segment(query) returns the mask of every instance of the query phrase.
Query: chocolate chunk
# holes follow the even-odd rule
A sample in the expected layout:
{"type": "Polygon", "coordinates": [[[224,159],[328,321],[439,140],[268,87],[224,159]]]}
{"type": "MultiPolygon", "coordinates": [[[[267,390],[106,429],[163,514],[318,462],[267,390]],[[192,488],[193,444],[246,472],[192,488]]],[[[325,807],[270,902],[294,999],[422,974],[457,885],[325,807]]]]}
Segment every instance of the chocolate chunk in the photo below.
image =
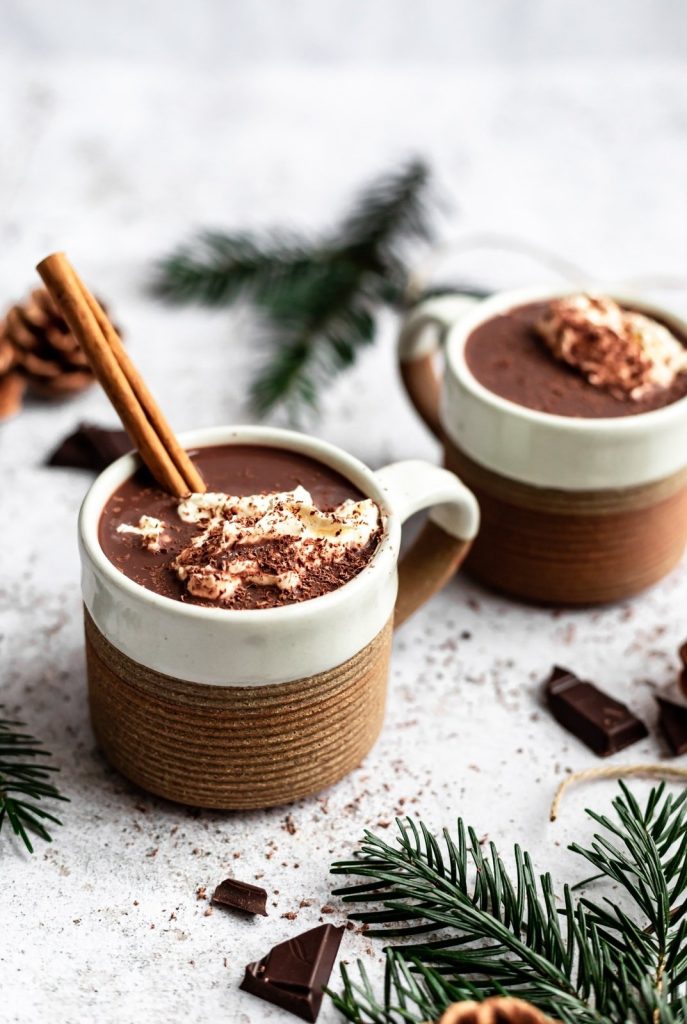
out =
{"type": "Polygon", "coordinates": [[[277,945],[262,959],[247,966],[241,988],[309,1022],[316,1021],[323,998],[323,987],[328,982],[345,928],[325,924],[277,945]]]}
{"type": "Polygon", "coordinates": [[[658,696],[656,698],[659,708],[659,725],[674,755],[678,756],[687,752],[687,707],[658,696]]]}
{"type": "Polygon", "coordinates": [[[546,684],[546,692],[549,708],[557,721],[600,756],[607,756],[623,749],[648,735],[647,727],[623,704],[603,692],[590,682],[582,680],[566,669],[555,666],[546,684]]]}
{"type": "Polygon", "coordinates": [[[260,914],[267,917],[266,904],[267,894],[265,889],[234,879],[226,879],[217,886],[212,897],[212,902],[218,904],[242,911],[249,914],[260,914]]]}
{"type": "Polygon", "coordinates": [[[120,456],[132,450],[133,446],[125,430],[109,429],[82,423],[75,432],[65,438],[47,460],[46,465],[82,469],[99,472],[120,456]]]}

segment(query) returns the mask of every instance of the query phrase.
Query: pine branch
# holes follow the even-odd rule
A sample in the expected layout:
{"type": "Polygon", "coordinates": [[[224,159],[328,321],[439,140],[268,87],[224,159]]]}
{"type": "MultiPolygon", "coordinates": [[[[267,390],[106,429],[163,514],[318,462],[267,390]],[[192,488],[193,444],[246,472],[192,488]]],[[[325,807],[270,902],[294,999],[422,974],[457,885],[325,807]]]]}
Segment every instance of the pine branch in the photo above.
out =
{"type": "Polygon", "coordinates": [[[287,407],[294,421],[305,407],[316,408],[318,395],[324,383],[354,363],[359,349],[371,343],[374,333],[374,321],[372,303],[362,292],[355,267],[342,263],[335,269],[329,267],[301,282],[301,292],[287,296],[282,305],[280,293],[275,292],[269,304],[273,313],[273,330],[268,357],[253,383],[251,393],[254,408],[262,415],[280,402],[287,407]],[[302,306],[298,311],[291,308],[299,300],[302,306]]]}
{"type": "Polygon", "coordinates": [[[432,216],[427,194],[430,182],[429,170],[423,162],[415,159],[400,171],[374,182],[360,194],[351,213],[343,220],[337,233],[338,247],[345,256],[364,267],[385,277],[390,286],[389,301],[398,305],[407,279],[407,272],[403,258],[405,245],[421,241],[432,241],[432,216]]]}
{"type": "Polygon", "coordinates": [[[52,840],[44,822],[61,825],[59,819],[38,805],[41,800],[68,800],[48,780],[53,772],[59,771],[55,766],[37,765],[33,759],[52,756],[41,748],[40,742],[31,736],[17,731],[23,723],[0,719],[0,831],[5,821],[9,822],[14,834],[21,839],[29,852],[34,852],[29,833],[33,833],[48,842],[52,840]]]}
{"type": "Polygon", "coordinates": [[[278,233],[261,236],[244,233],[230,235],[217,231],[202,231],[186,245],[181,246],[158,263],[150,287],[152,294],[172,304],[180,305],[194,303],[212,307],[228,306],[245,292],[257,302],[269,298],[274,289],[284,289],[317,266],[319,252],[313,252],[304,240],[278,233]]]}
{"type": "Polygon", "coordinates": [[[687,923],[680,906],[687,887],[687,792],[683,791],[677,799],[667,795],[659,811],[654,798],[644,814],[628,789],[623,785],[625,800],[613,803],[621,823],[617,824],[590,811],[590,815],[612,838],[598,835],[590,850],[574,844],[572,849],[623,890],[640,911],[643,921],[634,923],[617,907],[607,902],[596,904],[587,899],[581,900],[616,959],[622,962],[631,984],[639,988],[649,979],[652,991],[669,998],[674,996],[687,976],[687,923]]]}
{"type": "Polygon", "coordinates": [[[227,305],[245,295],[266,315],[268,327],[268,355],[251,386],[254,409],[262,415],[282,403],[296,416],[305,408],[316,408],[322,389],[355,361],[360,351],[373,340],[376,310],[384,306],[402,306],[408,277],[407,252],[410,245],[431,239],[431,217],[427,198],[429,171],[421,161],[412,161],[398,172],[380,178],[362,192],[352,210],[330,234],[312,238],[275,233],[262,237],[244,233],[203,232],[159,263],[151,287],[153,294],[172,303],[195,302],[215,307],[227,305]]]}
{"type": "Polygon", "coordinates": [[[379,1024],[386,1024],[391,1021],[429,1021],[435,1018],[451,1003],[469,999],[481,1000],[486,997],[485,991],[467,982],[461,984],[450,981],[424,965],[421,961],[408,959],[391,948],[386,953],[386,985],[384,995],[380,1001],[361,961],[356,962],[360,980],[354,980],[346,966],[342,965],[343,992],[339,994],[330,993],[336,1006],[346,1019],[356,1022],[363,1020],[379,1024]]]}
{"type": "Polygon", "coordinates": [[[367,831],[356,860],[334,864],[332,873],[361,875],[366,881],[336,891],[348,903],[366,907],[349,916],[369,926],[368,934],[413,940],[388,952],[384,1000],[379,1001],[364,975],[358,984],[345,972],[343,993],[333,999],[348,1020],[381,1024],[435,1020],[447,1005],[460,999],[506,993],[519,996],[565,1024],[684,1024],[687,1019],[687,919],[682,912],[687,879],[687,792],[676,798],[654,788],[644,812],[623,784],[613,806],[619,821],[588,812],[601,829],[588,849],[575,845],[570,849],[590,862],[602,878],[621,888],[632,913],[607,900],[575,899],[569,886],[564,886],[559,901],[549,874],[538,876],[528,855],[515,846],[515,875],[509,874],[492,843],[485,855],[474,832],[459,819],[455,838],[445,829],[440,842],[421,822],[397,820],[399,833],[395,847],[367,831]]]}

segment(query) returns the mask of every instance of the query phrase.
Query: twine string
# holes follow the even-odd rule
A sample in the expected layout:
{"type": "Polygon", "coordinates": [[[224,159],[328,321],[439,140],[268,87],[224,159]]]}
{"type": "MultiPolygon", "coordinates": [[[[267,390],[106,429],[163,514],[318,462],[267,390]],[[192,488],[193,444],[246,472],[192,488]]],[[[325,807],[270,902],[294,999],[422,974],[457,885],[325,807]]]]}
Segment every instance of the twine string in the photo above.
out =
{"type": "Polygon", "coordinates": [[[650,764],[618,765],[609,765],[601,767],[595,767],[576,772],[568,776],[559,784],[550,808],[550,822],[555,821],[558,817],[563,797],[565,793],[570,787],[583,782],[605,779],[636,778],[659,779],[667,781],[678,781],[687,782],[687,767],[673,766],[648,763],[650,764]]]}

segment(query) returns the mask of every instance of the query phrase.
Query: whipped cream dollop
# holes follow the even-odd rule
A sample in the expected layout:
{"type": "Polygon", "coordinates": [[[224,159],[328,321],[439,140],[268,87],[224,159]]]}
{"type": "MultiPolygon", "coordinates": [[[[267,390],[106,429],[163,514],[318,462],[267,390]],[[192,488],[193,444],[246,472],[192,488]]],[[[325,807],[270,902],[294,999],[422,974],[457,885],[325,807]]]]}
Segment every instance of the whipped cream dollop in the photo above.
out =
{"type": "Polygon", "coordinates": [[[170,565],[192,596],[209,601],[229,600],[241,589],[253,585],[275,587],[280,590],[294,592],[308,585],[319,585],[320,593],[344,583],[336,569],[348,561],[360,566],[360,555],[381,532],[380,508],[371,500],[347,500],[328,513],[316,507],[309,492],[300,486],[291,491],[240,497],[219,493],[194,493],[179,504],[177,511],[182,521],[198,525],[200,532],[170,565]]]}
{"type": "Polygon", "coordinates": [[[126,524],[120,524],[117,528],[117,532],[121,534],[130,534],[140,537],[142,545],[148,550],[152,552],[159,552],[164,536],[165,525],[164,522],[154,517],[143,515],[140,518],[137,526],[126,524]]]}
{"type": "Polygon", "coordinates": [[[554,356],[580,371],[591,384],[608,391],[618,398],[637,401],[657,390],[670,387],[681,373],[687,372],[687,350],[666,326],[641,313],[626,309],[607,297],[584,294],[578,294],[551,301],[545,315],[536,326],[537,332],[554,356]]]}

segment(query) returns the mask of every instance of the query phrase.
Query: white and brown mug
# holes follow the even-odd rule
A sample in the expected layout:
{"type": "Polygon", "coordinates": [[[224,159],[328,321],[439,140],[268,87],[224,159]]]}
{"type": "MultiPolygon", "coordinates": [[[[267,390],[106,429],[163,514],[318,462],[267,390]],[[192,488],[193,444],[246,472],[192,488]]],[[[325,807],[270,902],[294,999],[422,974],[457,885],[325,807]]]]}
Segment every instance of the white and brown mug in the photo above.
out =
{"type": "MultiPolygon", "coordinates": [[[[538,290],[504,292],[479,302],[455,294],[432,298],[412,309],[401,330],[399,353],[402,378],[415,408],[444,446],[445,466],[457,472],[478,498],[482,527],[465,565],[476,578],[493,588],[530,601],[569,605],[603,603],[631,596],[664,577],[681,558],[687,541],[687,398],[653,411],[620,417],[590,418],[557,415],[522,406],[490,391],[472,374],[465,357],[466,340],[477,327],[493,317],[529,303],[547,301],[570,292],[538,290]],[[445,367],[442,379],[436,364],[437,350],[444,346],[445,367]]],[[[610,294],[610,298],[659,320],[685,337],[687,324],[669,312],[638,299],[610,294]]]]}
{"type": "Polygon", "coordinates": [[[99,520],[107,500],[140,464],[133,454],[119,459],[99,476],[84,499],[79,522],[90,709],[95,734],[109,761],[135,783],[161,796],[192,805],[228,809],[257,808],[281,804],[318,792],[342,778],[362,761],[380,733],[385,707],[392,631],[450,578],[466,555],[478,527],[479,511],[474,497],[452,472],[417,460],[396,463],[376,472],[337,447],[291,431],[254,427],[225,427],[188,433],[180,438],[187,449],[228,444],[262,445],[304,454],[338,471],[381,508],[383,535],[372,557],[357,576],[333,591],[306,601],[271,608],[232,610],[182,603],[151,591],[127,577],[108,559],[99,542],[99,520]],[[399,562],[401,524],[413,513],[428,508],[432,511],[417,540],[399,562]]]}

